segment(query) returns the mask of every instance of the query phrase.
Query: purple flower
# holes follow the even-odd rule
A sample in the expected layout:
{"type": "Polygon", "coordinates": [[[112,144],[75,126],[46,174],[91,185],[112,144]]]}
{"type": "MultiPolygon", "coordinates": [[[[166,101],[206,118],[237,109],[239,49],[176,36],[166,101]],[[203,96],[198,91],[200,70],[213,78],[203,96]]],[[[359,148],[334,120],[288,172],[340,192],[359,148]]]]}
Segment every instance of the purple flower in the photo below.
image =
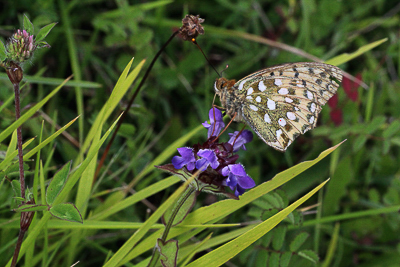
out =
{"type": "Polygon", "coordinates": [[[177,149],[181,156],[174,156],[172,160],[172,164],[173,164],[175,169],[180,169],[184,167],[186,164],[187,169],[190,171],[194,169],[195,168],[195,164],[196,158],[195,160],[193,149],[191,148],[183,147],[177,149]]]}
{"type": "Polygon", "coordinates": [[[210,166],[214,169],[216,169],[219,165],[216,154],[215,154],[214,150],[210,149],[200,149],[197,154],[199,157],[203,157],[202,158],[196,161],[196,168],[200,170],[204,170],[209,166],[210,166]]]}
{"type": "Polygon", "coordinates": [[[218,136],[218,135],[220,132],[225,126],[224,122],[223,121],[223,117],[221,111],[213,107],[209,112],[210,123],[209,125],[206,120],[202,125],[208,129],[208,138],[211,136],[218,136]],[[215,116],[215,121],[214,118],[214,114],[215,116]]]}
{"type": "Polygon", "coordinates": [[[253,137],[253,136],[252,132],[248,130],[245,130],[237,137],[238,133],[240,132],[236,131],[233,133],[229,133],[230,137],[230,140],[227,142],[233,146],[233,152],[237,152],[241,147],[244,150],[246,150],[244,144],[249,142],[252,141],[253,137]]]}
{"type": "Polygon", "coordinates": [[[227,166],[222,169],[222,175],[224,176],[228,176],[224,182],[226,186],[228,186],[233,190],[235,191],[235,195],[238,196],[244,193],[246,188],[247,189],[251,188],[255,186],[255,183],[252,178],[247,175],[245,171],[243,166],[240,164],[232,164],[227,166]]]}

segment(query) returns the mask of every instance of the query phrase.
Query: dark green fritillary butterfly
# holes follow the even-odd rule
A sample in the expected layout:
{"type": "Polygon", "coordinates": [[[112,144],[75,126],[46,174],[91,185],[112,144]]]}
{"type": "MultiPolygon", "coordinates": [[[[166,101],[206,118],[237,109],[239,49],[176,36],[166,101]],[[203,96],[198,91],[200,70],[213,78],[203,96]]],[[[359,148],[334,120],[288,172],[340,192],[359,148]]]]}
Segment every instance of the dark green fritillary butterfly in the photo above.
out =
{"type": "Polygon", "coordinates": [[[322,106],[335,94],[339,86],[338,82],[342,81],[342,72],[339,68],[327,64],[310,62],[284,64],[264,69],[249,75],[238,81],[221,78],[217,79],[214,85],[215,92],[220,98],[222,106],[226,109],[227,114],[236,121],[245,121],[265,143],[280,151],[285,151],[295,138],[316,126],[317,119],[322,106]]]}

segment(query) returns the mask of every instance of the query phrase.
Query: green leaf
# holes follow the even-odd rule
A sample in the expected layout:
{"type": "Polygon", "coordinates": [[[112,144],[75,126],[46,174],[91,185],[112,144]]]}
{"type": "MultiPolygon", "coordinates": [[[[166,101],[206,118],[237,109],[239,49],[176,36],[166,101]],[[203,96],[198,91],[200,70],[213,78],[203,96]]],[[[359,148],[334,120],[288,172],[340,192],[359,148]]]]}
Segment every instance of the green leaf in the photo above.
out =
{"type": "Polygon", "coordinates": [[[177,224],[181,223],[191,210],[196,202],[196,198],[199,192],[195,190],[191,190],[191,187],[188,187],[185,192],[181,195],[177,202],[168,209],[163,216],[162,219],[163,224],[166,225],[169,221],[173,212],[177,207],[177,206],[183,199],[187,197],[183,204],[179,209],[173,221],[172,226],[176,226],[177,224]],[[190,192],[188,191],[192,191],[190,195],[190,196],[185,195],[190,192]]]}
{"type": "Polygon", "coordinates": [[[357,137],[353,144],[353,150],[354,152],[358,152],[365,144],[367,140],[367,136],[365,135],[361,135],[357,137]]]}
{"type": "Polygon", "coordinates": [[[280,260],[280,267],[285,267],[289,266],[290,261],[292,256],[292,252],[285,252],[281,255],[280,260]]]}
{"type": "Polygon", "coordinates": [[[47,205],[29,204],[24,204],[15,209],[12,209],[16,212],[23,212],[40,211],[47,210],[48,208],[48,206],[47,205]]]}
{"type": "Polygon", "coordinates": [[[287,228],[287,227],[282,225],[274,228],[273,233],[272,245],[273,249],[278,251],[281,250],[282,247],[286,236],[287,228]]]}
{"type": "Polygon", "coordinates": [[[270,209],[263,212],[261,216],[261,220],[265,221],[266,220],[277,214],[280,210],[275,208],[271,209],[270,209]]]}
{"type": "Polygon", "coordinates": [[[317,263],[319,261],[319,257],[318,256],[314,251],[310,250],[303,250],[299,252],[298,251],[298,255],[313,262],[313,263],[317,263]]]}
{"type": "MultiPolygon", "coordinates": [[[[299,199],[288,207],[269,219],[259,224],[245,233],[231,241],[215,249],[186,266],[188,267],[201,266],[219,266],[235,256],[249,246],[259,239],[265,234],[275,227],[278,223],[282,221],[286,216],[303,203],[313,195],[329,181],[327,180],[312,190],[304,196],[299,199]]],[[[184,221],[187,222],[188,218],[184,221]]],[[[246,192],[250,194],[252,192],[246,192]]],[[[240,201],[234,201],[237,203],[240,201]]]]}
{"type": "Polygon", "coordinates": [[[1,142],[7,137],[16,129],[29,119],[53,96],[59,91],[70,78],[65,79],[62,83],[38,103],[31,108],[15,122],[0,133],[0,142],[1,142]]]}
{"type": "Polygon", "coordinates": [[[6,49],[2,41],[0,41],[0,62],[4,61],[5,59],[6,61],[7,56],[6,49]]]}
{"type": "Polygon", "coordinates": [[[62,220],[67,220],[67,221],[83,223],[83,220],[79,211],[75,206],[73,203],[60,203],[62,204],[57,204],[51,207],[49,211],[51,215],[62,220]]]}
{"type": "Polygon", "coordinates": [[[21,186],[19,180],[12,180],[11,183],[14,193],[15,196],[17,197],[21,197],[21,186]]]}
{"type": "Polygon", "coordinates": [[[71,161],[66,164],[55,174],[50,183],[46,191],[46,201],[48,205],[52,205],[55,199],[61,191],[63,188],[68,177],[69,171],[70,171],[71,161]]]}
{"type": "Polygon", "coordinates": [[[48,34],[51,30],[57,23],[52,23],[48,25],[47,25],[40,29],[40,30],[36,36],[35,38],[35,42],[39,42],[43,40],[48,34]]]}
{"type": "Polygon", "coordinates": [[[160,239],[157,240],[158,249],[160,253],[160,260],[163,266],[164,267],[175,267],[177,262],[178,249],[179,249],[177,240],[170,240],[165,243],[160,239]]]}
{"type": "Polygon", "coordinates": [[[361,47],[359,49],[352,53],[344,53],[329,60],[324,63],[329,64],[337,66],[347,62],[355,58],[356,57],[361,55],[374,48],[387,41],[388,39],[389,38],[386,38],[379,40],[361,47]]]}
{"type": "Polygon", "coordinates": [[[35,34],[34,33],[34,27],[32,23],[29,19],[26,14],[24,14],[23,19],[23,28],[31,35],[35,34]]]}
{"type": "Polygon", "coordinates": [[[364,133],[368,134],[372,134],[373,133],[377,130],[386,122],[386,118],[383,116],[376,116],[365,128],[364,133]]]}
{"type": "Polygon", "coordinates": [[[279,262],[280,254],[276,252],[271,252],[270,255],[269,259],[269,263],[268,266],[271,267],[277,267],[279,266],[279,262]]]}
{"type": "Polygon", "coordinates": [[[298,234],[290,244],[290,251],[292,252],[296,252],[306,240],[309,236],[309,234],[305,232],[302,232],[298,234]]]}
{"type": "Polygon", "coordinates": [[[399,131],[400,127],[400,121],[396,120],[392,122],[386,130],[384,130],[382,135],[385,139],[390,137],[392,136],[399,131]]]}

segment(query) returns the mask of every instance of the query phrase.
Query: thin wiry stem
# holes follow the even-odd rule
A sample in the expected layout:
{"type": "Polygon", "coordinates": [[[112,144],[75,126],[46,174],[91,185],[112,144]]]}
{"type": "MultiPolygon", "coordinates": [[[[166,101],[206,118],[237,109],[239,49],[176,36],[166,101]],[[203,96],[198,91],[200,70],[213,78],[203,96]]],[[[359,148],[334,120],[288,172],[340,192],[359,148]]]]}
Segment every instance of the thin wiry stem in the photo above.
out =
{"type": "Polygon", "coordinates": [[[150,64],[146,72],[136,90],[130,100],[126,108],[118,122],[111,138],[101,158],[97,167],[95,175],[95,180],[101,168],[102,167],[110,148],[120,127],[129,111],[134,101],[147,78],[155,62],[164,50],[166,47],[179,32],[180,31],[175,31],[157,53],[150,64]]]}

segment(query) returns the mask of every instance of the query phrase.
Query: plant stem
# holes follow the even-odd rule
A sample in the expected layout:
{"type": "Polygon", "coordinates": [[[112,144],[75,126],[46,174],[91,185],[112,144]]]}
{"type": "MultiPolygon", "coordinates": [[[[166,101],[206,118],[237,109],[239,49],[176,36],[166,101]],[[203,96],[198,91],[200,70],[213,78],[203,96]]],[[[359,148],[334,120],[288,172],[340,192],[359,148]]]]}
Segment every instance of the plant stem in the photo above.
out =
{"type": "Polygon", "coordinates": [[[13,256],[12,261],[10,267],[15,267],[17,263],[18,257],[22,243],[25,233],[22,229],[20,229],[16,245],[13,256]]]}
{"type": "MultiPolygon", "coordinates": [[[[161,238],[160,238],[163,243],[165,243],[168,236],[169,232],[171,229],[176,216],[181,208],[185,202],[191,195],[195,190],[192,186],[188,186],[185,191],[183,196],[179,201],[172,212],[168,222],[167,222],[163,233],[161,238]]],[[[160,253],[157,249],[157,243],[155,247],[153,250],[153,254],[148,266],[149,267],[155,267],[160,257],[160,253]]]]}
{"type": "Polygon", "coordinates": [[[155,62],[164,50],[166,47],[179,32],[180,31],[175,31],[161,48],[157,53],[150,64],[146,72],[136,90],[130,100],[126,108],[118,122],[116,126],[112,136],[100,160],[95,173],[95,179],[94,177],[95,181],[97,177],[101,167],[102,167],[106,157],[118,131],[125,118],[129,111],[129,110],[138,94],[145,81],[146,81],[149,74],[155,62]]]}
{"type": "MultiPolygon", "coordinates": [[[[20,125],[17,129],[17,147],[18,151],[19,169],[20,178],[21,196],[23,198],[25,198],[25,184],[24,173],[23,164],[22,137],[22,128],[20,125]]],[[[19,83],[13,83],[15,98],[15,110],[16,122],[20,117],[20,98],[19,83]]]]}

